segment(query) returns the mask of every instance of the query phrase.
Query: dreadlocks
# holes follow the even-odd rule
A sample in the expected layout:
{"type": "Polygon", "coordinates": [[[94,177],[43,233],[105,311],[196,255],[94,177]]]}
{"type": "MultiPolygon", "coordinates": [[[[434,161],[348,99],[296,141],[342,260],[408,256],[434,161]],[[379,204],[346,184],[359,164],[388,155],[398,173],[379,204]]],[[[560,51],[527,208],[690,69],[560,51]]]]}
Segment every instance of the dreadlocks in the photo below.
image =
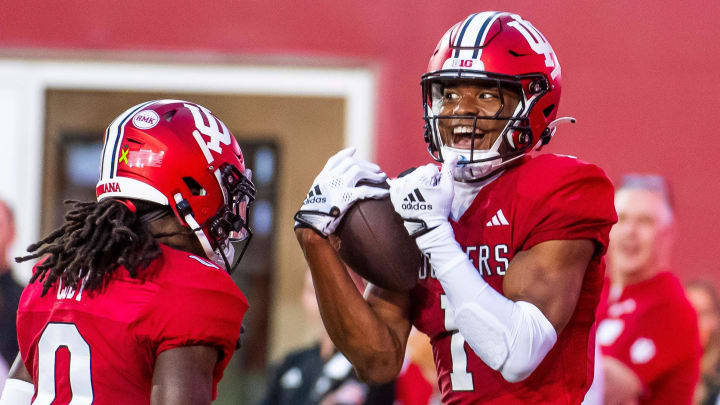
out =
{"type": "Polygon", "coordinates": [[[38,265],[30,281],[42,280],[43,284],[43,297],[52,285],[60,278],[63,284],[76,289],[84,278],[84,290],[91,291],[102,286],[118,266],[125,266],[132,278],[136,278],[139,270],[145,269],[155,258],[161,255],[161,249],[155,238],[162,235],[151,235],[143,218],[142,211],[152,211],[144,217],[163,210],[161,206],[155,204],[135,201],[138,212],[134,212],[123,202],[111,199],[106,199],[99,202],[85,202],[70,200],[64,202],[73,208],[65,216],[63,225],[38,242],[29,246],[27,250],[32,254],[16,258],[17,263],[48,255],[45,261],[38,265]]]}

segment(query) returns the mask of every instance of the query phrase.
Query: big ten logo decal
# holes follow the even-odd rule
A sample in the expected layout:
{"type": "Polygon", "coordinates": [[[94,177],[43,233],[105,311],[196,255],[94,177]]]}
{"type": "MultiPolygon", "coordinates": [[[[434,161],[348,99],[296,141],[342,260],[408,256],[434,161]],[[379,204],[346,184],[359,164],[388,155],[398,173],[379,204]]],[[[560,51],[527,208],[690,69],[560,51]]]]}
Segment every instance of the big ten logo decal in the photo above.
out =
{"type": "MultiPolygon", "coordinates": [[[[192,113],[196,129],[193,134],[203,150],[208,149],[218,153],[222,153],[221,144],[226,146],[231,143],[231,135],[225,124],[218,119],[207,109],[201,106],[190,104],[184,104],[192,113]],[[207,143],[198,135],[201,134],[209,138],[207,143]]],[[[211,155],[206,154],[209,164],[212,160],[211,155]]]]}
{"type": "Polygon", "coordinates": [[[452,64],[453,67],[457,67],[464,68],[462,67],[468,68],[472,67],[474,61],[471,59],[453,59],[452,64]]]}
{"type": "Polygon", "coordinates": [[[519,32],[520,32],[527,41],[532,50],[538,54],[543,54],[545,57],[545,63],[546,67],[552,67],[551,78],[554,79],[560,74],[560,66],[553,50],[546,38],[529,22],[516,15],[513,15],[514,20],[507,25],[514,28],[519,32]]]}

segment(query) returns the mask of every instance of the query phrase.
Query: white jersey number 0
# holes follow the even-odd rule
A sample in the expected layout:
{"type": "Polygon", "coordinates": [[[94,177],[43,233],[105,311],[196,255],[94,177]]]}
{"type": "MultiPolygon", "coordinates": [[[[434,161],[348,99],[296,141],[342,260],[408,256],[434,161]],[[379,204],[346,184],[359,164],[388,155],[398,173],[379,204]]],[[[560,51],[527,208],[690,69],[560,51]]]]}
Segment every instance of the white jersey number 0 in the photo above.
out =
{"type": "Polygon", "coordinates": [[[83,338],[75,325],[68,323],[49,323],[43,332],[38,344],[38,377],[37,386],[38,394],[32,405],[49,405],[55,400],[56,374],[56,353],[59,348],[66,347],[70,355],[69,368],[69,380],[72,393],[72,399],[68,405],[90,405],[93,401],[93,394],[91,374],[91,353],[90,346],[83,338]]]}

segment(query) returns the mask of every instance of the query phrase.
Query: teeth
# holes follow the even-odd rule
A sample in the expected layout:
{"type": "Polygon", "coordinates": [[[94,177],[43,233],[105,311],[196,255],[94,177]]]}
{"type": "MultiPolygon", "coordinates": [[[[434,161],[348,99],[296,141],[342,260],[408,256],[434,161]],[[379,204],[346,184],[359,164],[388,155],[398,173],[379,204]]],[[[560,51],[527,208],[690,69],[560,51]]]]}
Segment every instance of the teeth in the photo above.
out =
{"type": "MultiPolygon", "coordinates": [[[[467,126],[459,126],[453,128],[453,134],[455,135],[468,134],[472,134],[473,130],[473,127],[467,126]]],[[[475,129],[475,133],[478,134],[482,134],[482,133],[479,129],[475,129]]]]}

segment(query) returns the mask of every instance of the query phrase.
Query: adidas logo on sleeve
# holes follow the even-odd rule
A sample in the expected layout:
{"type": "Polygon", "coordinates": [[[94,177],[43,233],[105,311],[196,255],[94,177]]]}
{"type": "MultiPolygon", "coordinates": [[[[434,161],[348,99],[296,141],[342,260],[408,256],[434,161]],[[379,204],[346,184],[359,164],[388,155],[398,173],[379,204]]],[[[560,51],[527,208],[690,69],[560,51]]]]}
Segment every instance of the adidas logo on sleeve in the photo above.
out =
{"type": "Polygon", "coordinates": [[[432,205],[426,202],[426,201],[418,189],[416,188],[403,199],[402,209],[411,210],[432,210],[432,205]]]}
{"type": "Polygon", "coordinates": [[[325,203],[327,198],[323,196],[320,189],[319,185],[315,185],[308,193],[304,202],[305,205],[315,203],[325,203]]]}
{"type": "Polygon", "coordinates": [[[499,209],[496,214],[492,216],[491,220],[486,223],[486,227],[496,226],[500,226],[509,225],[509,223],[504,215],[502,211],[502,209],[499,209]]]}

